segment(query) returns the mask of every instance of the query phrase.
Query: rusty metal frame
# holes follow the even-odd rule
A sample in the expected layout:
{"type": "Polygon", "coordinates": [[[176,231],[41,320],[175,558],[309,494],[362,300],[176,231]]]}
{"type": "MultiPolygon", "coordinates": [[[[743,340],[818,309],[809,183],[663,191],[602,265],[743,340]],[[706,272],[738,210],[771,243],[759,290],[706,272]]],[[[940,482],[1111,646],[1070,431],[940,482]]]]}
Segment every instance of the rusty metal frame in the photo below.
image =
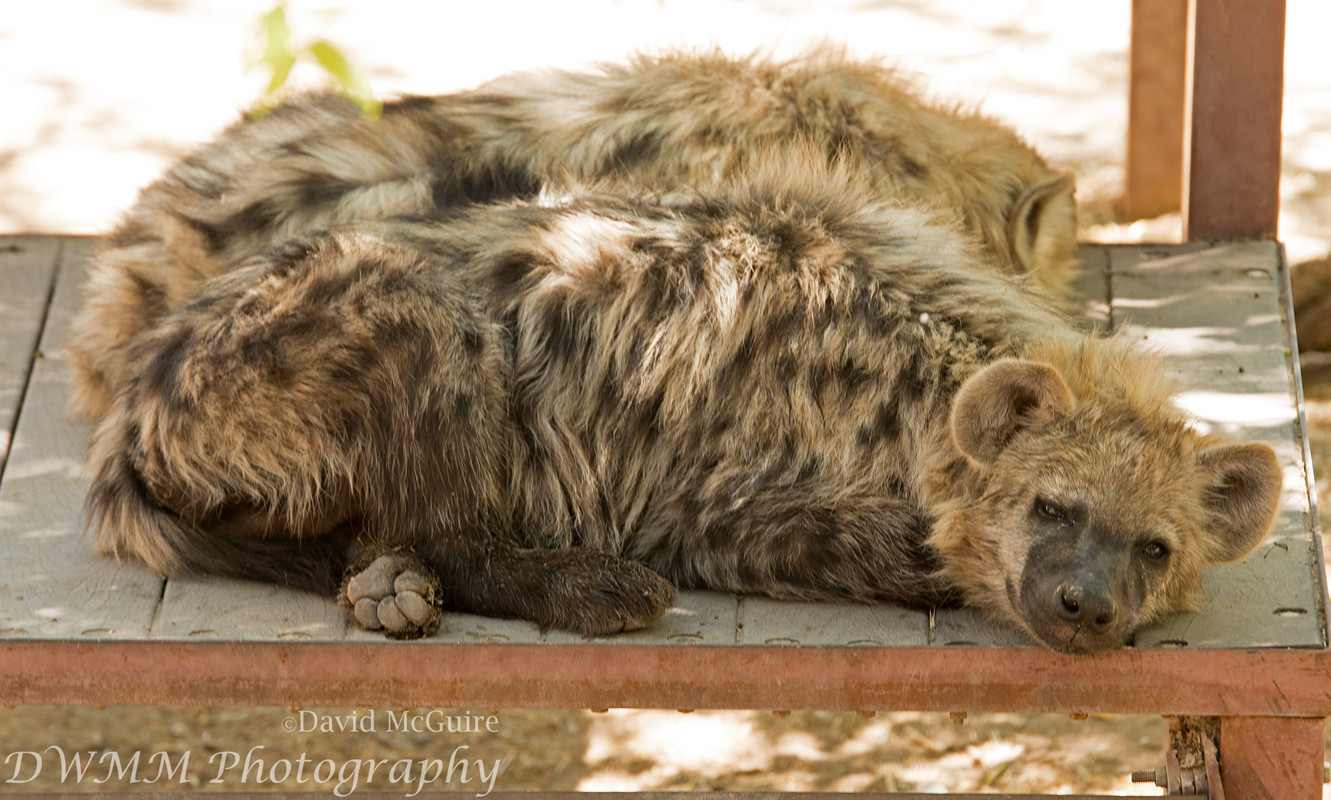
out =
{"type": "Polygon", "coordinates": [[[603,707],[957,711],[961,712],[1132,713],[1234,717],[1331,717],[1331,652],[1324,650],[1122,650],[1074,658],[1035,648],[906,647],[897,648],[582,644],[460,644],[403,643],[28,641],[0,641],[0,703],[347,705],[368,704],[570,708],[603,707]]]}

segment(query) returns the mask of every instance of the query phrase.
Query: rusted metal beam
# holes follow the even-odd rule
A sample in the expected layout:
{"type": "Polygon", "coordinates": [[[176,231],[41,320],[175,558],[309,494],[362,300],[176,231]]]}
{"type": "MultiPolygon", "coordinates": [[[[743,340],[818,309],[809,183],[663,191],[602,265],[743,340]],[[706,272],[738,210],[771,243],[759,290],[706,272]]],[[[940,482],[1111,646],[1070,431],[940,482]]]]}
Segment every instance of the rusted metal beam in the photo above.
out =
{"type": "Polygon", "coordinates": [[[1128,126],[1123,214],[1132,219],[1153,217],[1180,209],[1182,201],[1184,146],[1184,109],[1186,97],[1188,0],[1132,0],[1128,126]]]}
{"type": "Polygon", "coordinates": [[[1221,719],[1219,751],[1220,773],[1226,795],[1236,798],[1270,798],[1274,800],[1310,800],[1323,797],[1323,772],[1325,721],[1319,718],[1226,717],[1221,719]]]}
{"type": "Polygon", "coordinates": [[[711,647],[707,646],[596,644],[553,645],[393,643],[25,641],[0,643],[0,703],[347,705],[377,704],[507,708],[643,707],[1076,713],[1105,712],[1179,715],[1324,717],[1331,715],[1330,654],[1324,650],[1122,650],[1085,657],[1069,657],[1036,648],[711,647]]]}
{"type": "Polygon", "coordinates": [[[1185,121],[1184,233],[1187,240],[1258,238],[1276,235],[1279,205],[1285,4],[1283,0],[1189,0],[1188,70],[1185,121]]]}

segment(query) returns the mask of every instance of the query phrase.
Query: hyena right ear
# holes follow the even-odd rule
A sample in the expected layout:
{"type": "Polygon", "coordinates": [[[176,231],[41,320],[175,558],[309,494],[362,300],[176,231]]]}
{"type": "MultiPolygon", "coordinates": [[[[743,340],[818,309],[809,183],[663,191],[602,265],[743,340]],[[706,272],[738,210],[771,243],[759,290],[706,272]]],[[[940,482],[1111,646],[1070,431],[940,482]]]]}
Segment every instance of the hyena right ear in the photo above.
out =
{"type": "Polygon", "coordinates": [[[954,442],[963,453],[983,467],[991,464],[1019,431],[1048,424],[1070,412],[1073,402],[1072,394],[1061,376],[1049,365],[1035,362],[1010,360],[996,362],[974,375],[962,386],[953,402],[950,424],[954,442]]]}
{"type": "Polygon", "coordinates": [[[1238,561],[1259,545],[1273,524],[1278,508],[1282,483],[1281,468],[1274,450],[1263,442],[1222,446],[1202,453],[1197,462],[1205,483],[1203,505],[1210,517],[1207,521],[1208,539],[1212,560],[1222,562],[1238,561]]]}
{"type": "Polygon", "coordinates": [[[1027,275],[1042,270],[1061,270],[1076,257],[1076,226],[1075,179],[1071,173],[1062,173],[1028,187],[1012,208],[1008,222],[1008,232],[1014,260],[1027,275]]]}

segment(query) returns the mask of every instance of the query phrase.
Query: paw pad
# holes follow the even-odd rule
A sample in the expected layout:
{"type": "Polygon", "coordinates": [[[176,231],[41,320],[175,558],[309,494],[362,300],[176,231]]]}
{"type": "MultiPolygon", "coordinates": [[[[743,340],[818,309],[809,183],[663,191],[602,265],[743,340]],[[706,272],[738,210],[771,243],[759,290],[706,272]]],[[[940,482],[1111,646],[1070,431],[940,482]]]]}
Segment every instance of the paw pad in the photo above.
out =
{"type": "Polygon", "coordinates": [[[415,559],[398,553],[388,553],[380,556],[362,570],[350,576],[344,586],[342,600],[352,620],[363,629],[383,632],[395,638],[416,638],[429,635],[438,629],[442,614],[439,604],[439,584],[429,568],[415,559]]]}

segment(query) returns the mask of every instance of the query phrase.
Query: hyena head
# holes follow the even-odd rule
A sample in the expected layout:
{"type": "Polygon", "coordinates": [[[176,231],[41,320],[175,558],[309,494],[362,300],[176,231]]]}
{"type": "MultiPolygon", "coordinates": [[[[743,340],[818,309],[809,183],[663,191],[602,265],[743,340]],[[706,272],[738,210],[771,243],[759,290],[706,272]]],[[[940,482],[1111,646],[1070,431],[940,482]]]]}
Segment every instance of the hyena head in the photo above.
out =
{"type": "Polygon", "coordinates": [[[1169,403],[1167,395],[1104,376],[1104,370],[1122,368],[1084,354],[1061,366],[1039,361],[1000,361],[983,369],[962,386],[954,401],[950,422],[953,441],[979,475],[977,498],[940,525],[934,537],[952,575],[972,601],[997,617],[1016,623],[1042,644],[1066,653],[1087,653],[1122,646],[1139,626],[1169,612],[1189,608],[1203,570],[1211,564],[1239,560],[1258,545],[1274,521],[1282,477],[1273,449],[1264,444],[1232,444],[1195,432],[1169,403]]]}

